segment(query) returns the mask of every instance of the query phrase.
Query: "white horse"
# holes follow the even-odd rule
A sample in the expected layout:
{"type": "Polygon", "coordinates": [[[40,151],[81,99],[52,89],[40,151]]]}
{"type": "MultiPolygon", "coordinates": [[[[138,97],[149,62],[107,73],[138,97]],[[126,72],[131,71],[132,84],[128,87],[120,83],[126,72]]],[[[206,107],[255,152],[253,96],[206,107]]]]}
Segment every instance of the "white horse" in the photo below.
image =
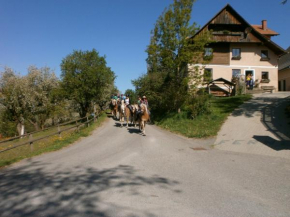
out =
{"type": "Polygon", "coordinates": [[[131,121],[133,121],[134,127],[136,127],[137,119],[137,113],[139,109],[139,106],[136,104],[132,104],[133,111],[133,115],[131,121]]]}
{"type": "Polygon", "coordinates": [[[119,120],[121,124],[121,127],[123,127],[123,125],[125,114],[125,110],[126,106],[124,102],[124,99],[123,101],[122,99],[121,104],[119,108],[119,120]]]}

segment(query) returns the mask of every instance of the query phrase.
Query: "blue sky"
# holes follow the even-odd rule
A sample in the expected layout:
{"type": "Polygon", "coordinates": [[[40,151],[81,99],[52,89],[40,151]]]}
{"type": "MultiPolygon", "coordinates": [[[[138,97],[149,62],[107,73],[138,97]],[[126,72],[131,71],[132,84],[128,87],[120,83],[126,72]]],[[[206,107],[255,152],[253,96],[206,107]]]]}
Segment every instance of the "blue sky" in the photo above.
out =
{"type": "MultiPolygon", "coordinates": [[[[147,55],[145,51],[150,39],[150,31],[154,28],[154,24],[165,8],[171,4],[174,0],[0,0],[0,25],[1,29],[0,40],[0,71],[3,71],[3,67],[8,66],[23,75],[27,74],[27,66],[34,65],[38,67],[49,66],[60,78],[60,64],[62,59],[75,50],[91,50],[95,48],[102,56],[106,55],[107,65],[114,71],[117,76],[115,83],[119,90],[123,92],[127,89],[135,89],[130,82],[146,72],[146,59],[147,55]]],[[[271,39],[284,49],[290,46],[290,1],[285,5],[280,4],[281,0],[197,0],[193,6],[192,15],[192,22],[196,22],[200,26],[204,25],[228,3],[250,24],[260,24],[263,19],[268,20],[268,27],[281,34],[271,39]]]]}

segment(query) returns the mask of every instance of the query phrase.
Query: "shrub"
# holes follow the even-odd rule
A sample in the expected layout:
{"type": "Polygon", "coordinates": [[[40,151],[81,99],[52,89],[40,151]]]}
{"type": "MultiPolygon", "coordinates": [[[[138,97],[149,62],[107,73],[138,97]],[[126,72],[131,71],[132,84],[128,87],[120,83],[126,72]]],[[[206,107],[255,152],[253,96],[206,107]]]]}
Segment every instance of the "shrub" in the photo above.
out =
{"type": "Polygon", "coordinates": [[[185,107],[185,111],[186,109],[189,118],[195,118],[200,115],[205,114],[210,114],[211,112],[211,102],[210,104],[211,95],[207,95],[199,95],[191,97],[188,101],[187,105],[185,107]]]}

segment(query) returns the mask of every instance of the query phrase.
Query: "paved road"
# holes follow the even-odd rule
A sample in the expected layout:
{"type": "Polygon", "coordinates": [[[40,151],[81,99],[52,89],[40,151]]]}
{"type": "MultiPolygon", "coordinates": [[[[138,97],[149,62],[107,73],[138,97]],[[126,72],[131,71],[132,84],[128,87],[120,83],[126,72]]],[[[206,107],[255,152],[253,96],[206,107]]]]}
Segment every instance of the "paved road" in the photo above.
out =
{"type": "Polygon", "coordinates": [[[215,144],[215,148],[222,150],[233,151],[243,153],[271,156],[282,157],[290,160],[290,118],[285,113],[285,109],[287,105],[290,105],[290,92],[279,92],[274,94],[268,93],[258,94],[254,95],[253,99],[247,102],[234,111],[224,124],[217,137],[215,144]]]}
{"type": "Polygon", "coordinates": [[[69,147],[53,153],[46,154],[26,160],[0,171],[0,217],[67,216],[78,217],[82,216],[119,217],[234,217],[289,217],[290,209],[290,160],[280,157],[249,154],[214,149],[210,148],[216,140],[193,140],[174,135],[164,131],[154,126],[149,126],[146,130],[147,136],[141,136],[135,128],[121,128],[110,118],[103,126],[94,132],[92,136],[85,138],[69,147]]]}

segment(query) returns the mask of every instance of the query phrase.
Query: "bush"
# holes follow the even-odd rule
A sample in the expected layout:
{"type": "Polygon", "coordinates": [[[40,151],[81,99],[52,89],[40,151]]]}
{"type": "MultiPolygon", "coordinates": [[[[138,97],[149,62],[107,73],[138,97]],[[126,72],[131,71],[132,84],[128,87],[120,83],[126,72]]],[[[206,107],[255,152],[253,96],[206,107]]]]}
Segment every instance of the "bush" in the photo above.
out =
{"type": "Polygon", "coordinates": [[[205,114],[210,114],[211,112],[211,102],[210,104],[211,95],[198,95],[190,98],[186,106],[185,107],[186,112],[187,110],[188,117],[193,119],[200,115],[205,114]]]}

